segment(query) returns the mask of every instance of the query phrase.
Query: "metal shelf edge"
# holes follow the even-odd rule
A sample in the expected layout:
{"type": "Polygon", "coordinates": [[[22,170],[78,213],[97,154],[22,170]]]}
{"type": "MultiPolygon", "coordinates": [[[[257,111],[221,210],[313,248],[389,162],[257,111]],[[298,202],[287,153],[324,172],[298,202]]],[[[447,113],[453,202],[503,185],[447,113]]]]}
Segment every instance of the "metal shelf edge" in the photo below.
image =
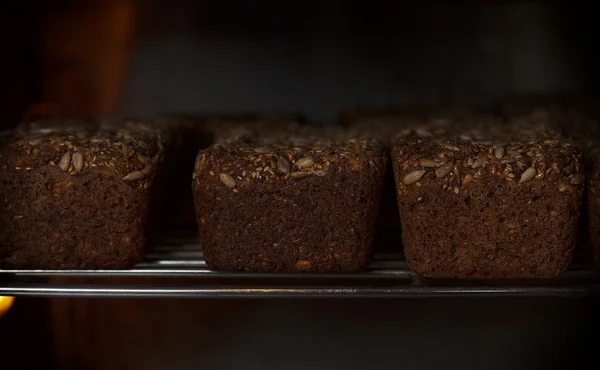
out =
{"type": "Polygon", "coordinates": [[[55,297],[155,298],[349,298],[431,297],[482,296],[549,296],[553,297],[590,296],[600,294],[600,285],[577,287],[484,287],[480,286],[464,287],[411,286],[380,287],[263,287],[259,288],[249,287],[203,287],[168,285],[100,285],[43,284],[19,283],[8,285],[0,285],[0,295],[20,296],[55,297]]]}

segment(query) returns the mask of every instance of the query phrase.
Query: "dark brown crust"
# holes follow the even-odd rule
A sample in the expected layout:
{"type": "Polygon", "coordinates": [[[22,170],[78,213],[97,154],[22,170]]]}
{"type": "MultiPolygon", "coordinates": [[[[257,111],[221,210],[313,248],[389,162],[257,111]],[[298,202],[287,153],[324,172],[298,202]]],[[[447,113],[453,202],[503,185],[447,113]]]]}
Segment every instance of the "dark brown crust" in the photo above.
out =
{"type": "Polygon", "coordinates": [[[281,272],[319,271],[324,272],[349,272],[363,269],[370,260],[374,241],[374,231],[382,193],[386,159],[380,145],[366,140],[320,141],[312,138],[307,142],[283,145],[284,139],[278,136],[277,144],[263,145],[265,136],[255,144],[239,143],[214,146],[199,153],[196,164],[193,186],[198,221],[206,262],[212,269],[281,272]]]}
{"type": "Polygon", "coordinates": [[[582,197],[584,178],[579,149],[553,132],[528,125],[523,120],[513,125],[476,127],[454,131],[447,128],[409,130],[399,137],[392,149],[405,251],[410,266],[421,276],[439,278],[510,278],[555,276],[565,271],[571,261],[582,197]]]}
{"type": "Polygon", "coordinates": [[[159,125],[134,121],[116,122],[74,121],[72,126],[58,120],[40,125],[23,125],[18,131],[3,136],[0,140],[0,199],[2,206],[0,217],[0,266],[4,268],[96,269],[101,268],[128,268],[141,260],[145,254],[146,230],[152,192],[155,187],[157,168],[161,167],[165,146],[170,137],[166,129],[159,125]]]}

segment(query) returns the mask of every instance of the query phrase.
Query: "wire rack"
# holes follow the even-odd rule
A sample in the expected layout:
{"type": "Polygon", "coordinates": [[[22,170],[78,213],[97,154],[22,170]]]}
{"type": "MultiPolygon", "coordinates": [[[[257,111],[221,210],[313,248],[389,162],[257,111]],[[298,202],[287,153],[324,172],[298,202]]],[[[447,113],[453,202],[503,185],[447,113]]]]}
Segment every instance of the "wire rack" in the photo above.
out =
{"type": "Polygon", "coordinates": [[[0,270],[0,295],[62,297],[149,297],[164,298],[179,297],[214,298],[325,297],[330,298],[357,297],[429,297],[452,296],[583,296],[600,295],[600,274],[575,266],[560,278],[548,279],[473,281],[421,280],[410,270],[401,253],[376,253],[372,262],[365,271],[355,273],[333,274],[312,273],[294,274],[275,274],[215,271],[208,268],[204,261],[199,239],[192,233],[184,232],[175,234],[166,239],[147,256],[146,260],[129,270],[0,270]]]}

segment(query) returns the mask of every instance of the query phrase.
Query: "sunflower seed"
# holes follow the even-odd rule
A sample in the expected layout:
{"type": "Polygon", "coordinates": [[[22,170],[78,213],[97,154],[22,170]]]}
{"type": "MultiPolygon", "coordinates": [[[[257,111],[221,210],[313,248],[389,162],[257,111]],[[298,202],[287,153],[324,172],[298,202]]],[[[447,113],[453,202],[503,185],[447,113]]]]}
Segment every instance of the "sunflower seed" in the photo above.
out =
{"type": "Polygon", "coordinates": [[[500,146],[501,147],[496,148],[494,152],[496,158],[498,159],[502,159],[504,157],[505,151],[504,147],[500,146]]]}
{"type": "Polygon", "coordinates": [[[146,173],[145,173],[142,171],[133,171],[125,176],[123,179],[125,181],[134,181],[142,179],[145,177],[146,177],[146,173]]]}
{"type": "Polygon", "coordinates": [[[584,181],[584,177],[582,174],[578,173],[571,178],[570,183],[573,184],[578,185],[583,183],[584,181]]]}
{"type": "Polygon", "coordinates": [[[436,168],[440,165],[438,163],[432,160],[428,159],[420,159],[419,162],[420,165],[424,167],[435,168],[436,168]]]}
{"type": "Polygon", "coordinates": [[[291,166],[289,162],[284,157],[280,157],[277,161],[277,168],[278,172],[285,174],[290,172],[291,170],[291,166]]]}
{"type": "Polygon", "coordinates": [[[452,171],[453,167],[453,163],[451,162],[447,162],[435,170],[435,173],[436,177],[441,178],[447,175],[452,171]]]}
{"type": "Polygon", "coordinates": [[[420,180],[426,172],[425,170],[415,170],[405,175],[403,179],[403,183],[406,185],[412,184],[420,180]]]}
{"type": "Polygon", "coordinates": [[[323,170],[318,170],[313,172],[314,174],[320,177],[322,177],[326,175],[326,172],[323,170]]]}
{"type": "Polygon", "coordinates": [[[508,153],[512,158],[517,158],[517,159],[522,157],[521,153],[517,151],[513,150],[509,150],[508,153]]]}
{"type": "MultiPolygon", "coordinates": [[[[146,157],[139,153],[138,154],[137,152],[136,157],[140,162],[144,164],[148,164],[150,163],[150,159],[146,157]]],[[[203,154],[201,164],[204,162],[205,158],[205,154],[203,154]]]]}
{"type": "Polygon", "coordinates": [[[68,169],[71,163],[71,155],[69,151],[67,151],[62,157],[60,160],[58,165],[61,170],[66,172],[68,169]]]}
{"type": "Polygon", "coordinates": [[[255,152],[261,154],[269,153],[271,150],[270,148],[264,147],[259,147],[254,149],[255,152]]]}
{"type": "Polygon", "coordinates": [[[530,167],[522,174],[520,180],[519,179],[519,184],[530,180],[536,175],[537,171],[535,168],[531,167],[530,167]]]}
{"type": "Polygon", "coordinates": [[[473,168],[477,168],[481,166],[488,160],[488,156],[485,154],[483,154],[476,159],[471,167],[473,168]]]}
{"type": "Polygon", "coordinates": [[[457,146],[448,144],[441,144],[444,148],[455,151],[460,151],[460,150],[457,146]]]}
{"type": "Polygon", "coordinates": [[[221,182],[229,188],[231,189],[235,188],[236,184],[236,181],[229,175],[225,173],[220,173],[219,176],[221,182]]]}
{"type": "Polygon", "coordinates": [[[312,157],[311,156],[307,156],[299,159],[296,163],[296,165],[300,168],[304,168],[312,166],[314,163],[314,161],[312,157]]]}
{"type": "Polygon", "coordinates": [[[80,171],[83,169],[84,163],[84,159],[82,153],[78,152],[77,152],[73,154],[72,158],[72,162],[75,169],[75,170],[80,171]]]}
{"type": "Polygon", "coordinates": [[[513,158],[509,158],[501,160],[501,163],[504,164],[511,164],[517,162],[517,159],[513,158]]]}
{"type": "Polygon", "coordinates": [[[310,174],[309,172],[296,171],[294,172],[290,173],[291,177],[297,178],[301,178],[306,176],[310,174]]]}

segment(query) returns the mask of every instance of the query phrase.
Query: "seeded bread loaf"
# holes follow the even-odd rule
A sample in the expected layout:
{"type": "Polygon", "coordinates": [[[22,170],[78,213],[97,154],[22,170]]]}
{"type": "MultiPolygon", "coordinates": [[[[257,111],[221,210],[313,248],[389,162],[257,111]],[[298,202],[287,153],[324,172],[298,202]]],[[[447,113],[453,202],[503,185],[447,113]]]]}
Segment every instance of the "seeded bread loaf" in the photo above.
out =
{"type": "Polygon", "coordinates": [[[198,222],[203,244],[204,256],[209,267],[222,270],[234,270],[276,272],[314,271],[325,272],[348,272],[363,269],[370,260],[374,239],[374,231],[382,194],[386,158],[380,144],[372,140],[320,139],[320,134],[304,131],[290,138],[280,133],[273,136],[266,132],[250,141],[237,141],[214,145],[198,154],[194,175],[193,186],[198,222]]]}
{"type": "Polygon", "coordinates": [[[526,117],[505,125],[465,125],[457,123],[430,131],[426,127],[405,132],[396,139],[392,152],[405,251],[409,265],[421,276],[436,278],[500,278],[553,277],[565,271],[571,262],[582,198],[584,177],[578,148],[551,130],[538,127],[526,117]]]}
{"type": "Polygon", "coordinates": [[[0,267],[5,268],[93,269],[104,268],[127,268],[139,262],[145,254],[147,223],[151,209],[152,193],[156,188],[156,178],[160,175],[165,148],[172,135],[160,124],[131,121],[120,122],[96,121],[70,121],[52,120],[40,125],[33,124],[23,125],[16,131],[3,134],[0,139],[0,197],[2,209],[0,216],[0,267]]]}

